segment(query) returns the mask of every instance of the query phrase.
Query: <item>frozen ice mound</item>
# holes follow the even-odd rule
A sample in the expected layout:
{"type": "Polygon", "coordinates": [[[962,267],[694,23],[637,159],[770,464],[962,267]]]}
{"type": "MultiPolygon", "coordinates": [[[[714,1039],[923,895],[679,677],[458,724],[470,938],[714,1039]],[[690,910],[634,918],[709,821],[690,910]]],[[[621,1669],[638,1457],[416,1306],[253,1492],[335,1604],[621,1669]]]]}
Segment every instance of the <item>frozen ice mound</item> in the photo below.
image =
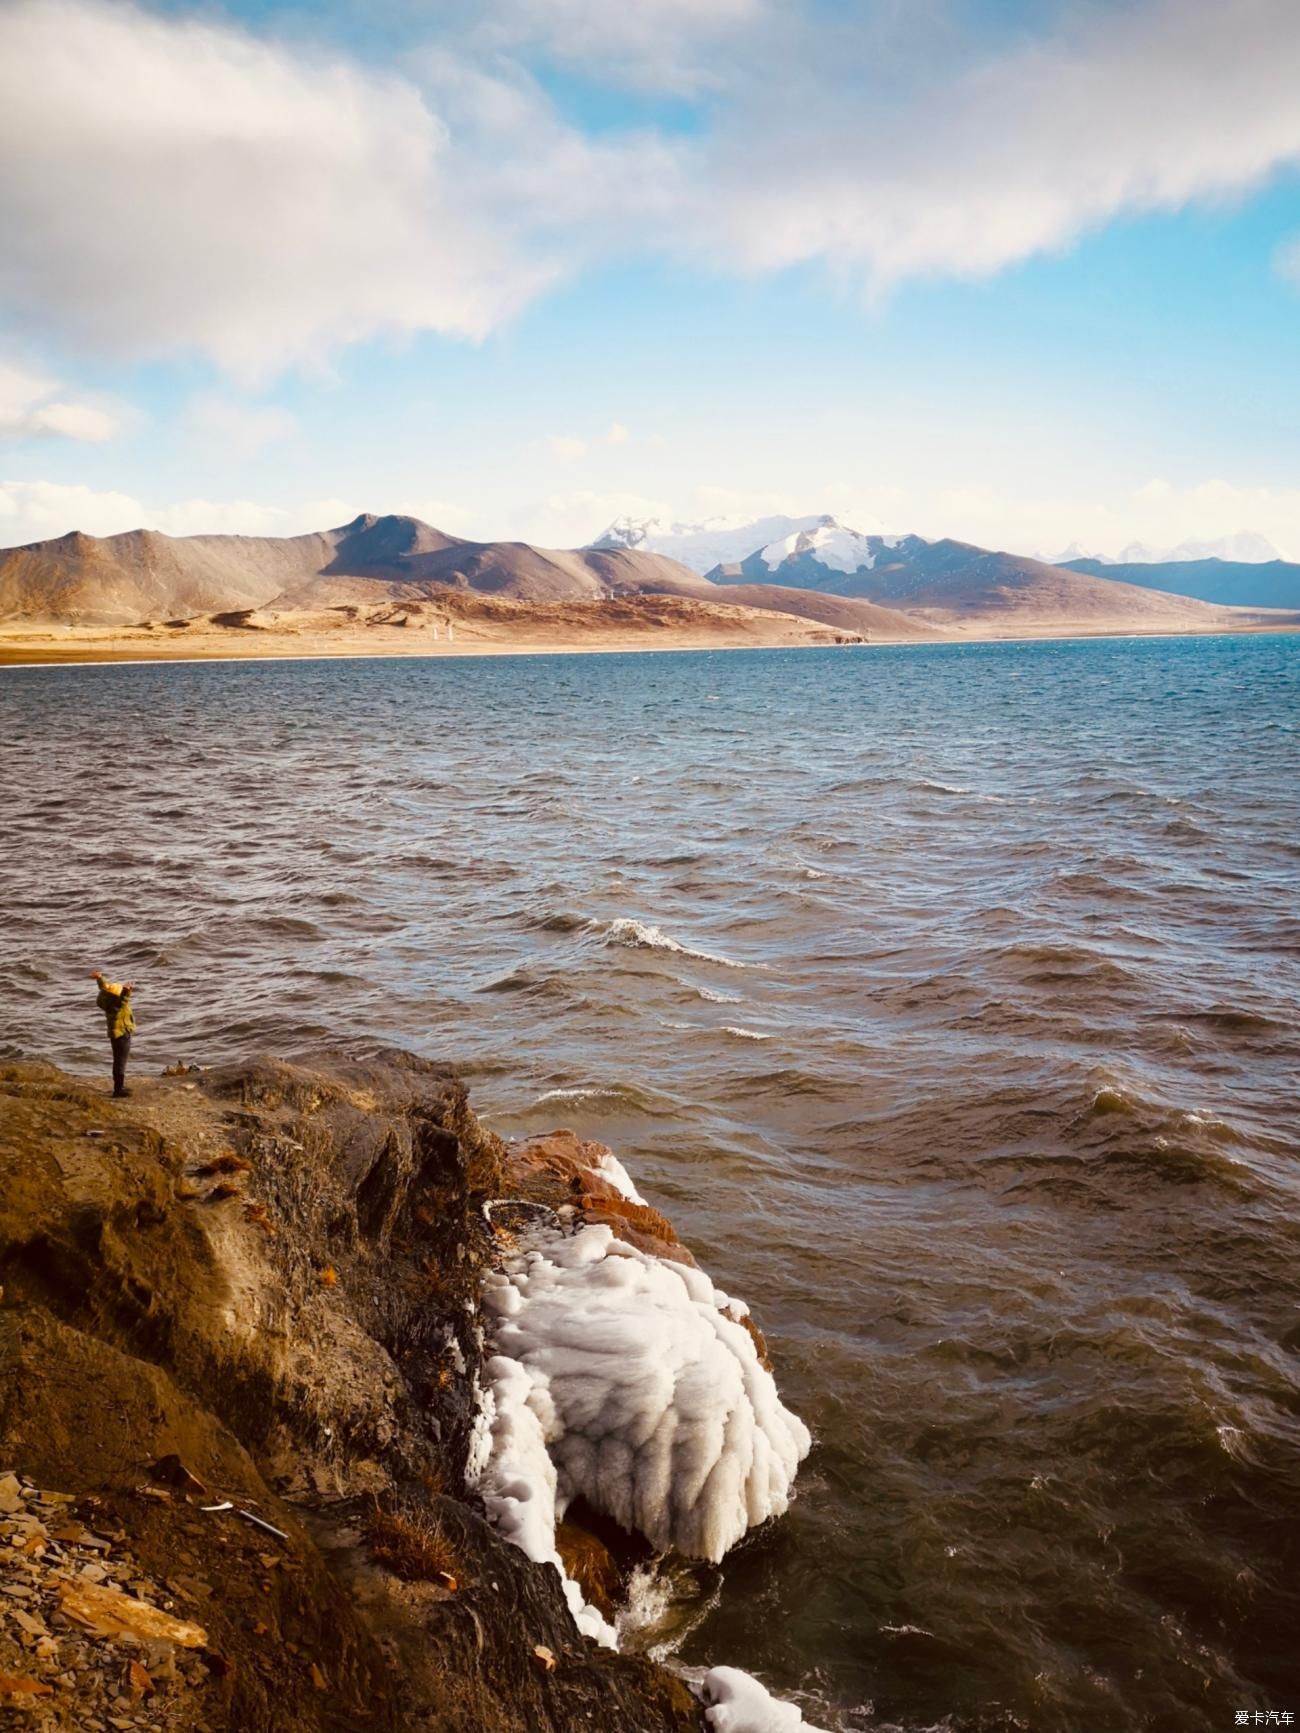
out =
{"type": "Polygon", "coordinates": [[[714,1733],[822,1733],[803,1719],[802,1711],[794,1704],[774,1698],[758,1680],[738,1669],[720,1666],[710,1670],[702,1680],[701,1693],[706,1704],[705,1719],[714,1733]]]}
{"type": "Polygon", "coordinates": [[[536,1238],[484,1286],[494,1351],[485,1368],[492,1408],[492,1447],[478,1484],[494,1522],[534,1558],[554,1558],[555,1523],[577,1495],[624,1528],[642,1535],[656,1548],[716,1562],[752,1527],[785,1511],[799,1463],[811,1447],[808,1429],[784,1405],[735,1304],[697,1268],[648,1255],[600,1224],[567,1237],[550,1231],[536,1238]]]}

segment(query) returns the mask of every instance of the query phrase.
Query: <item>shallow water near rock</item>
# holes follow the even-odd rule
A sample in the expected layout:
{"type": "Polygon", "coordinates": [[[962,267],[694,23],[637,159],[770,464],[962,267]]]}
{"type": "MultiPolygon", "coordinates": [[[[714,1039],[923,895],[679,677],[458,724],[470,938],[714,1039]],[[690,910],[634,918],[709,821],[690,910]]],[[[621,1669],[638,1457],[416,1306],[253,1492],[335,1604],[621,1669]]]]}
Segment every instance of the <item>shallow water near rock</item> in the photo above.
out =
{"type": "Polygon", "coordinates": [[[746,1666],[830,1727],[1194,1730],[1230,1727],[1239,1708],[1300,1712],[1300,1237],[1296,1002],[1300,954],[1300,640],[1262,637],[795,652],[13,670],[2,675],[5,1050],[102,1070],[106,1054],[86,972],[97,965],[138,980],[137,1071],[372,1035],[463,1064],[479,1109],[506,1135],[566,1125],[610,1143],[720,1284],[751,1302],[770,1340],[783,1396],[817,1435],[790,1514],[734,1551],[682,1658],[746,1666]]]}

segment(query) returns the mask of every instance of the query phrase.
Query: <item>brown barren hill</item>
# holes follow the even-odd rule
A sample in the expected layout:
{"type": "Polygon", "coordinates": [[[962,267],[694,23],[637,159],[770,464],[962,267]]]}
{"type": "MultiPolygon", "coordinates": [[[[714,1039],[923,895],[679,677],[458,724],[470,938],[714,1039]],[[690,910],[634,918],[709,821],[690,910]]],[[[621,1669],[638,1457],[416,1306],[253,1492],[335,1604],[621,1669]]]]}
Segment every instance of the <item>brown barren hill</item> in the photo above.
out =
{"type": "Polygon", "coordinates": [[[754,584],[772,579],[806,594],[856,598],[946,630],[973,636],[1056,630],[1071,633],[1128,629],[1137,631],[1239,629],[1261,622],[1223,607],[950,539],[929,541],[917,536],[863,538],[871,559],[850,572],[822,562],[815,547],[794,552],[772,572],[759,552],[738,563],[718,567],[708,575],[731,595],[752,594],[754,584]]]}
{"type": "Polygon", "coordinates": [[[265,605],[280,593],[325,572],[398,579],[455,545],[454,539],[414,519],[366,516],[336,529],[289,538],[207,535],[173,538],[156,531],[139,530],[101,539],[75,531],[58,539],[0,551],[0,620],[41,620],[93,624],[120,624],[265,605]]]}
{"type": "Polygon", "coordinates": [[[335,529],[289,538],[208,535],[174,538],[146,529],[101,539],[74,532],[54,540],[0,551],[0,659],[5,662],[179,656],[427,653],[414,641],[422,624],[435,643],[439,621],[455,623],[456,644],[536,649],[648,647],[654,635],[661,647],[916,641],[938,636],[1076,635],[1109,631],[1203,631],[1295,627],[1300,617],[1224,608],[953,541],[869,538],[871,561],[854,572],[832,571],[804,551],[771,572],[758,556],[702,576],[664,555],[615,546],[552,551],[525,543],[463,541],[410,517],[365,515],[335,529]],[[380,627],[398,642],[381,645],[380,627]]]}
{"type": "Polygon", "coordinates": [[[897,608],[886,607],[863,598],[830,594],[817,590],[758,583],[719,583],[687,573],[666,559],[660,563],[675,569],[652,579],[643,587],[654,592],[723,601],[755,610],[784,614],[820,623],[842,633],[857,634],[872,641],[902,641],[934,637],[934,628],[897,608]]]}
{"type": "Polygon", "coordinates": [[[0,620],[113,625],[275,605],[280,611],[319,604],[318,580],[369,579],[402,595],[427,594],[430,584],[527,602],[598,600],[621,592],[653,589],[660,581],[690,574],[669,559],[626,551],[543,550],[521,542],[463,542],[410,517],[362,515],[341,528],[290,538],[215,535],[174,538],[146,529],[100,539],[75,531],[54,540],[0,551],[0,620]]]}
{"type": "Polygon", "coordinates": [[[987,551],[965,543],[946,541],[928,545],[927,558],[878,572],[881,595],[904,599],[908,609],[938,623],[1013,618],[1007,623],[1086,624],[1101,620],[1131,620],[1135,626],[1209,627],[1224,616],[1225,610],[1206,603],[1072,571],[1018,555],[987,551]]]}

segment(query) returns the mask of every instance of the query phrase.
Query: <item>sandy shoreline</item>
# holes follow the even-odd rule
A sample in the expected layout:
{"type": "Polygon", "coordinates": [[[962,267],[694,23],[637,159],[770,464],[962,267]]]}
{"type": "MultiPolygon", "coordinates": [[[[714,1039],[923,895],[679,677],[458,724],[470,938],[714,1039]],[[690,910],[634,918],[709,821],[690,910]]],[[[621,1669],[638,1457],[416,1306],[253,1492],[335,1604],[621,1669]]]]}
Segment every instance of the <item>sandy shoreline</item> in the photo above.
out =
{"type": "MultiPolygon", "coordinates": [[[[749,649],[823,648],[837,645],[833,633],[798,629],[807,623],[790,620],[762,633],[599,632],[553,638],[518,635],[465,636],[453,642],[399,630],[366,630],[364,645],[357,642],[362,633],[307,633],[218,629],[180,634],[70,627],[0,632],[0,668],[101,664],[137,665],[208,661],[424,659],[749,649]]],[[[936,644],[1236,635],[1300,632],[1300,618],[1283,615],[1276,620],[1175,628],[1136,626],[1130,621],[1027,623],[1016,625],[980,621],[963,628],[936,627],[923,638],[875,639],[839,647],[863,649],[936,644]]]]}

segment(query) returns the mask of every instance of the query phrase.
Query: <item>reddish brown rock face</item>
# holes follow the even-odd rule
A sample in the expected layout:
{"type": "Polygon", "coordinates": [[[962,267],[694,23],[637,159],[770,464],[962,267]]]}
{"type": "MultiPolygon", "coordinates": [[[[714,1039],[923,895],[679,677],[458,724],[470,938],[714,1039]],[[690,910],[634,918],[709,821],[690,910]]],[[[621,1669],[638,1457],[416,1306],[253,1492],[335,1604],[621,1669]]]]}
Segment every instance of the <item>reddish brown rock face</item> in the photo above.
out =
{"type": "Polygon", "coordinates": [[[600,1160],[610,1153],[606,1145],[579,1139],[571,1129],[561,1129],[508,1148],[503,1170],[507,1193],[558,1209],[567,1204],[581,1213],[587,1222],[608,1224],[618,1237],[651,1255],[693,1265],[693,1255],[680,1243],[671,1224],[653,1208],[631,1202],[598,1171],[600,1160]]]}
{"type": "Polygon", "coordinates": [[[556,1547],[569,1577],[578,1584],[586,1601],[597,1608],[606,1619],[612,1620],[623,1597],[624,1586],[623,1573],[610,1551],[603,1542],[584,1528],[566,1521],[559,1524],[556,1531],[556,1547]]]}

